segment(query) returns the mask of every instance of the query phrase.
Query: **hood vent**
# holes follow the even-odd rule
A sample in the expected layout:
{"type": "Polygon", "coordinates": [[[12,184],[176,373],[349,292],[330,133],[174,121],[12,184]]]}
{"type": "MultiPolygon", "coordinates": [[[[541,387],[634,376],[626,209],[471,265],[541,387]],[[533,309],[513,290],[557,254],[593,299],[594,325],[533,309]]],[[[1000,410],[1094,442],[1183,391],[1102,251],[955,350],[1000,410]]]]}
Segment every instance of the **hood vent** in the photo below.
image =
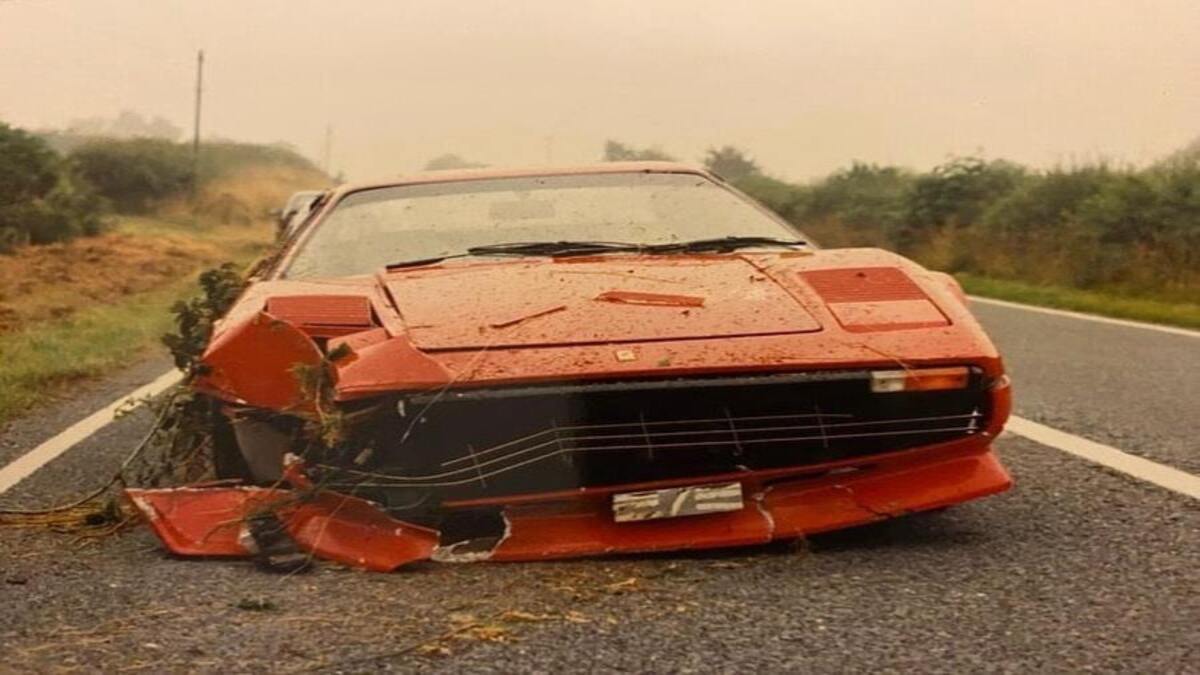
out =
{"type": "Polygon", "coordinates": [[[912,279],[901,270],[891,267],[866,267],[862,268],[831,269],[802,272],[801,277],[821,298],[842,327],[850,332],[869,332],[929,328],[951,325],[949,320],[912,279]]]}
{"type": "Polygon", "coordinates": [[[326,336],[335,336],[357,331],[374,326],[372,311],[369,300],[366,296],[352,295],[292,295],[290,296],[274,296],[268,299],[265,310],[268,314],[297,326],[311,333],[326,336]]]}
{"type": "Polygon", "coordinates": [[[804,279],[827,304],[838,303],[926,300],[928,298],[910,277],[900,270],[892,267],[867,267],[861,268],[831,269],[811,271],[800,273],[804,279]]]}

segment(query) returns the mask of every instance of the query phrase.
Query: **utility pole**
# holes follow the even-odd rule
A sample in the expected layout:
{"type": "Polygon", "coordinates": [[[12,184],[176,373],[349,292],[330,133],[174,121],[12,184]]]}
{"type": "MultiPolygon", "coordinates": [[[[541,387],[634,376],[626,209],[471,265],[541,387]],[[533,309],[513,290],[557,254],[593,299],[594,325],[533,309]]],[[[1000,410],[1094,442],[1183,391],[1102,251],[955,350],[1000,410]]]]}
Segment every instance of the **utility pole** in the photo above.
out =
{"type": "Polygon", "coordinates": [[[198,49],[195,92],[194,129],[193,138],[191,196],[194,210],[198,195],[199,172],[200,131],[202,99],[202,87],[204,56],[204,51],[198,49]]]}

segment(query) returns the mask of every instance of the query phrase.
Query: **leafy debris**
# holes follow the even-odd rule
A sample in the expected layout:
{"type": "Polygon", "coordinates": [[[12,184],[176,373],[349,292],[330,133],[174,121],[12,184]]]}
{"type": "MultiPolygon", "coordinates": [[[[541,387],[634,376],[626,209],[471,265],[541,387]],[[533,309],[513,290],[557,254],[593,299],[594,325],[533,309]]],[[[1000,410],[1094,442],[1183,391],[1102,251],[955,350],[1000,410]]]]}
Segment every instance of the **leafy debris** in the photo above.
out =
{"type": "Polygon", "coordinates": [[[278,609],[274,602],[266,598],[260,597],[243,597],[234,605],[238,609],[248,611],[254,611],[258,612],[273,611],[278,609]]]}
{"type": "Polygon", "coordinates": [[[163,337],[163,342],[171,351],[176,365],[186,373],[185,382],[158,399],[144,399],[122,407],[120,414],[127,415],[140,404],[152,411],[155,417],[150,431],[131,451],[110,478],[103,485],[73,501],[43,509],[22,509],[0,508],[0,526],[41,527],[74,531],[84,536],[102,536],[119,530],[134,520],[135,515],[119,497],[118,489],[130,484],[149,486],[194,482],[213,476],[213,430],[218,413],[212,401],[191,391],[186,382],[198,371],[199,359],[211,334],[214,322],[227,311],[245,286],[245,281],[233,264],[226,264],[200,274],[201,296],[174,306],[178,332],[163,337]]]}
{"type": "Polygon", "coordinates": [[[193,373],[199,363],[199,359],[211,337],[215,321],[224,315],[245,289],[246,280],[233,263],[227,263],[203,272],[198,279],[203,294],[190,300],[177,302],[172,309],[176,316],[178,332],[162,336],[162,342],[170,350],[176,366],[186,373],[193,373]]]}

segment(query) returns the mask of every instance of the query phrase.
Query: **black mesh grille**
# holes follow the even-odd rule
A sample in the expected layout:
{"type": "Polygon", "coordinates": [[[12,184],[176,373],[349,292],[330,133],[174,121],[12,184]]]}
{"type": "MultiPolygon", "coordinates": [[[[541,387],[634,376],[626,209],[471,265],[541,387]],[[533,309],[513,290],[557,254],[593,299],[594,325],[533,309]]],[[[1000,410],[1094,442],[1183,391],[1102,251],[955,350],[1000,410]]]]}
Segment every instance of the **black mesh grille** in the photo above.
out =
{"type": "Polygon", "coordinates": [[[808,465],[910,448],[974,434],[986,424],[988,398],[982,376],[973,372],[966,390],[873,394],[868,371],[610,383],[448,392],[418,395],[385,407],[367,433],[374,450],[372,464],[337,475],[337,480],[360,482],[358,490],[388,504],[399,504],[429,493],[440,499],[458,499],[709,475],[736,471],[808,465]]]}

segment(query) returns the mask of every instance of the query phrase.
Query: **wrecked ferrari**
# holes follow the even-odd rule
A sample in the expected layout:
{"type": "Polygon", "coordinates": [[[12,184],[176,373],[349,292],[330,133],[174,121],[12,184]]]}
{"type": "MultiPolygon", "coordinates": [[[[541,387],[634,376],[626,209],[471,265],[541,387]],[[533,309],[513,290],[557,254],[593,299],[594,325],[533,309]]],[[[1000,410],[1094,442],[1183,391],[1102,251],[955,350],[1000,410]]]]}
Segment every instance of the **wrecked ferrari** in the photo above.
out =
{"type": "Polygon", "coordinates": [[[878,249],[822,250],[805,241],[795,229],[708,172],[670,163],[614,163],[571,169],[434,173],[386,184],[344,186],[323,196],[310,217],[217,325],[190,383],[216,410],[212,432],[220,477],[239,481],[195,488],[129,490],[129,495],[170,550],[178,554],[237,555],[288,549],[380,571],[414,561],[518,560],[756,544],[936,509],[1006,490],[1011,480],[989,448],[1010,413],[1010,388],[1000,357],[967,308],[965,297],[953,278],[878,249]]]}

